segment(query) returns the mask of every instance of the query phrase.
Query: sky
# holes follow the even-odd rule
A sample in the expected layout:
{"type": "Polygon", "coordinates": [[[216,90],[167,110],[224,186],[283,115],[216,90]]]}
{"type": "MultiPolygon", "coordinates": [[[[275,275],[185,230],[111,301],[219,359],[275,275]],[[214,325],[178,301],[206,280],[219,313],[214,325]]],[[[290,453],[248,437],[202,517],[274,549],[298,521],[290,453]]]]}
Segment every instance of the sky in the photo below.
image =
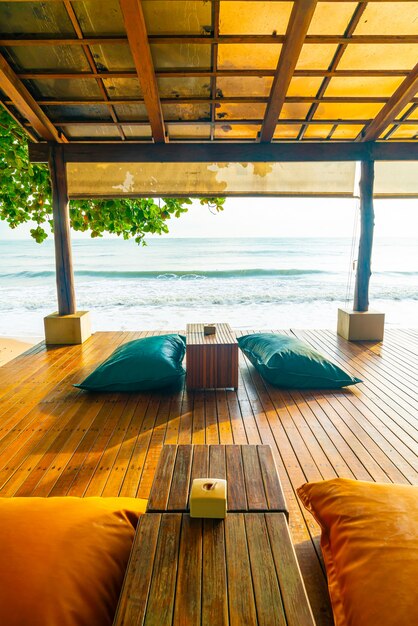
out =
{"type": "MultiPolygon", "coordinates": [[[[224,211],[215,215],[195,201],[186,214],[169,222],[170,236],[175,237],[319,237],[337,237],[352,236],[358,211],[355,199],[270,198],[246,198],[227,198],[224,211]]],[[[418,237],[418,199],[413,200],[375,200],[375,237],[418,237]]],[[[28,238],[31,226],[25,225],[12,231],[5,222],[0,221],[0,239],[15,240],[28,238]]],[[[85,238],[87,234],[73,233],[73,238],[85,238]]]]}

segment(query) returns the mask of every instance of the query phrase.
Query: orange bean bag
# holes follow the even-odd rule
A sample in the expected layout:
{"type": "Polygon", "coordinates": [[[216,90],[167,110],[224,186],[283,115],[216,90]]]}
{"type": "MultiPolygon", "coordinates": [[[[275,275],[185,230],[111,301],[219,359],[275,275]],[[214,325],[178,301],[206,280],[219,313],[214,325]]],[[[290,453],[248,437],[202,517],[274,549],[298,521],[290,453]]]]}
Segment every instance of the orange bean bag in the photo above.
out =
{"type": "Polygon", "coordinates": [[[327,572],[329,589],[336,626],[418,626],[418,486],[371,483],[344,479],[332,480],[305,484],[298,489],[298,494],[306,508],[310,511],[322,528],[321,545],[327,572]]]}
{"type": "Polygon", "coordinates": [[[147,501],[133,498],[54,498],[0,498],[0,625],[5,626],[111,626],[116,608],[126,568],[139,515],[145,511],[147,501]]]}

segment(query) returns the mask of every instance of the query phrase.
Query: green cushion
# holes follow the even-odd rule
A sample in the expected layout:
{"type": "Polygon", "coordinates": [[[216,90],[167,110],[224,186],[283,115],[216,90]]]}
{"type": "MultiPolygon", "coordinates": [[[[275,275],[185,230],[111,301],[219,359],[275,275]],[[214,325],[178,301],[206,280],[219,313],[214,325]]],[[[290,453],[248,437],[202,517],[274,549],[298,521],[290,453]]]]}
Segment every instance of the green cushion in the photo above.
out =
{"type": "Polygon", "coordinates": [[[274,386],[286,388],[311,389],[328,389],[339,388],[361,382],[361,380],[350,376],[340,368],[329,361],[320,354],[298,339],[283,335],[268,333],[248,335],[238,338],[238,343],[241,349],[263,378],[274,386]]]}
{"type": "Polygon", "coordinates": [[[125,392],[158,389],[178,384],[182,381],[185,371],[182,365],[185,352],[185,337],[175,334],[153,336],[128,342],[117,348],[108,359],[101,364],[81,383],[74,386],[87,390],[98,391],[125,392]]]}

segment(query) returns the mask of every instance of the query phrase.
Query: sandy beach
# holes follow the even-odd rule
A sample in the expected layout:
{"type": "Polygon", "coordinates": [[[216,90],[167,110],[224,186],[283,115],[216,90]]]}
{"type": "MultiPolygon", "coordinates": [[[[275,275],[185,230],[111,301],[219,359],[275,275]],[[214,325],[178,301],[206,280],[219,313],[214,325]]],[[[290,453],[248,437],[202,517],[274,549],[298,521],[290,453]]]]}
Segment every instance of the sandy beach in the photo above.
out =
{"type": "Polygon", "coordinates": [[[37,340],[22,340],[14,338],[0,337],[0,367],[10,361],[24,352],[30,348],[38,342],[37,340]]]}

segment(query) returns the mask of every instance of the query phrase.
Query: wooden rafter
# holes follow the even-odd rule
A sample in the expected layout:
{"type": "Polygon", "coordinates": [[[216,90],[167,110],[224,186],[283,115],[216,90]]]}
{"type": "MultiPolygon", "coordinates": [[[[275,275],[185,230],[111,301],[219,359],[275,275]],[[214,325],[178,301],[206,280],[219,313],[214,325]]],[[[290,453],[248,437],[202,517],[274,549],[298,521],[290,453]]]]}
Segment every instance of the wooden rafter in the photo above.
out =
{"type": "MultiPolygon", "coordinates": [[[[210,138],[213,142],[215,134],[216,106],[215,100],[216,98],[216,74],[218,67],[218,44],[213,44],[211,50],[211,66],[213,73],[211,80],[211,97],[212,101],[211,106],[211,121],[210,138]]],[[[213,34],[216,39],[219,35],[219,21],[220,7],[219,0],[212,0],[212,14],[213,34]]]]}
{"type": "MultiPolygon", "coordinates": [[[[336,96],[326,97],[321,99],[315,96],[289,96],[285,98],[285,103],[334,103],[338,104],[349,103],[366,104],[375,103],[386,104],[390,98],[383,96],[336,96]]],[[[214,102],[220,104],[224,103],[233,104],[262,104],[268,102],[268,97],[260,97],[233,96],[221,98],[202,98],[190,97],[178,98],[160,98],[161,104],[210,104],[214,102]]],[[[89,106],[106,105],[110,107],[116,105],[133,105],[144,104],[144,100],[136,98],[116,98],[110,101],[94,100],[53,100],[49,99],[37,101],[42,106],[59,106],[64,105],[89,106]]],[[[417,98],[414,98],[409,102],[414,103],[418,102],[417,98]]],[[[6,104],[10,101],[5,100],[6,104]]]]}
{"type": "Polygon", "coordinates": [[[270,142],[273,137],[277,121],[284,103],[287,91],[291,80],[317,4],[317,0],[300,0],[294,3],[286,34],[285,41],[282,48],[272,86],[260,135],[260,142],[270,142]]]}
{"type": "Polygon", "coordinates": [[[360,136],[361,141],[370,141],[377,140],[389,125],[394,121],[396,117],[418,92],[418,62],[414,68],[397,89],[375,118],[363,131],[360,136]]]}
{"type": "MultiPolygon", "coordinates": [[[[216,71],[210,70],[191,68],[175,68],[171,69],[157,70],[155,73],[157,78],[196,77],[267,77],[275,75],[275,70],[269,69],[253,69],[249,70],[243,69],[225,70],[217,69],[216,71]]],[[[408,76],[408,70],[366,70],[362,69],[340,70],[333,71],[326,69],[296,69],[294,73],[294,77],[324,77],[328,76],[345,77],[379,77],[408,76]]],[[[93,72],[25,71],[15,72],[19,78],[39,80],[48,79],[60,80],[77,79],[97,79],[98,74],[93,72]]],[[[102,79],[135,78],[137,75],[135,70],[129,71],[101,71],[98,76],[102,79]]]]}
{"type": "Polygon", "coordinates": [[[0,89],[4,92],[11,102],[30,123],[34,130],[45,140],[50,141],[62,142],[66,139],[60,135],[58,131],[29,92],[22,82],[17,76],[1,53],[0,54],[0,89]]]}
{"type": "MultiPolygon", "coordinates": [[[[389,130],[384,137],[385,140],[389,139],[402,124],[407,124],[418,120],[408,120],[409,116],[418,108],[418,103],[413,103],[401,117],[393,123],[392,127],[389,130]]],[[[418,133],[418,128],[417,131],[418,133]]]]}
{"type": "MultiPolygon", "coordinates": [[[[148,37],[149,43],[170,44],[187,44],[208,45],[216,43],[221,44],[277,44],[284,43],[287,35],[221,35],[214,37],[203,35],[192,36],[188,35],[152,35],[148,37]]],[[[48,46],[117,45],[125,45],[129,42],[125,36],[89,37],[81,39],[70,37],[36,37],[27,35],[20,37],[9,37],[0,39],[0,45],[5,47],[48,46]]],[[[336,45],[349,43],[350,44],[414,44],[418,42],[418,35],[361,35],[348,38],[343,35],[308,35],[305,43],[314,44],[331,44],[336,45]]]]}
{"type": "MultiPolygon", "coordinates": [[[[118,131],[122,140],[125,140],[125,135],[122,128],[118,123],[118,119],[113,106],[111,105],[110,100],[102,79],[99,75],[93,55],[88,45],[83,45],[83,50],[87,61],[96,81],[98,87],[104,99],[109,105],[109,112],[114,122],[116,123],[118,131]]],[[[71,0],[63,0],[64,6],[78,38],[78,39],[83,40],[83,34],[76,14],[72,5],[71,0]]]]}
{"type": "Polygon", "coordinates": [[[153,138],[156,143],[164,143],[166,140],[166,134],[162,110],[158,90],[157,82],[151,54],[141,0],[120,0],[120,4],[124,20],[131,51],[134,61],[138,77],[142,90],[145,104],[148,114],[152,131],[153,138]]]}
{"type": "MultiPolygon", "coordinates": [[[[335,76],[337,67],[346,49],[348,44],[339,44],[329,67],[330,74],[325,77],[324,78],[316,95],[319,100],[311,106],[306,118],[307,123],[303,125],[298,136],[299,140],[303,139],[306,131],[319,105],[319,101],[323,98],[325,92],[333,76],[335,76]]],[[[367,2],[358,3],[344,34],[344,37],[351,38],[367,6],[367,2]]]]}

